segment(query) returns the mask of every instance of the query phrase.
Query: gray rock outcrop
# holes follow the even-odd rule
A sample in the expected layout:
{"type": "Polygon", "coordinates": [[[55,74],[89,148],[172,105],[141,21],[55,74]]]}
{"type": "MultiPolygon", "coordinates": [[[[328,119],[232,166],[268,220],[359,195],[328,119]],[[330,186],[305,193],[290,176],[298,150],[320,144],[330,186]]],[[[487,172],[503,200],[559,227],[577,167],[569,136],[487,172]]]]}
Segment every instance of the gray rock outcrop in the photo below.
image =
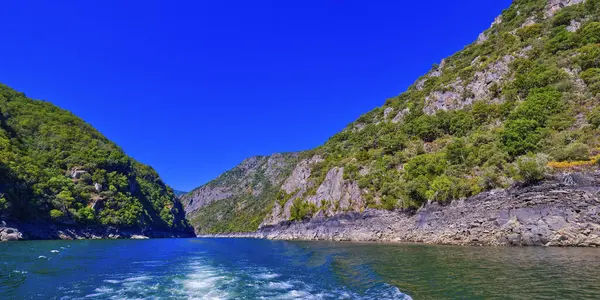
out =
{"type": "Polygon", "coordinates": [[[353,210],[354,211],[360,210],[365,204],[360,191],[356,182],[345,181],[343,177],[344,172],[344,168],[332,168],[327,174],[324,181],[317,190],[315,195],[307,197],[307,202],[316,205],[317,207],[325,205],[324,212],[327,215],[333,215],[341,211],[353,210]]]}
{"type": "Polygon", "coordinates": [[[561,9],[568,6],[577,4],[582,3],[585,1],[583,0],[548,0],[547,6],[546,7],[544,11],[546,17],[551,17],[553,16],[561,9]]]}
{"type": "Polygon", "coordinates": [[[192,213],[213,202],[223,200],[238,195],[249,193],[249,192],[256,196],[262,192],[266,183],[263,179],[274,185],[280,185],[285,178],[284,173],[289,166],[290,157],[297,157],[296,153],[284,154],[277,153],[270,156],[257,156],[246,159],[233,169],[223,174],[216,179],[185,195],[180,198],[184,206],[186,214],[192,213]]]}
{"type": "MultiPolygon", "coordinates": [[[[22,234],[18,229],[9,227],[0,227],[0,241],[4,242],[5,241],[14,241],[23,239],[23,235],[22,234]]],[[[3,224],[5,224],[4,221],[3,224]]]]}
{"type": "Polygon", "coordinates": [[[368,241],[393,242],[419,242],[433,244],[506,246],[600,246],[600,171],[592,174],[564,174],[553,180],[534,186],[489,191],[467,199],[454,201],[449,206],[442,206],[436,203],[427,204],[415,213],[368,209],[363,212],[348,212],[329,217],[319,214],[311,220],[303,222],[284,221],[276,225],[264,226],[257,232],[245,234],[233,234],[239,236],[274,239],[297,240],[368,241]]]}
{"type": "Polygon", "coordinates": [[[262,222],[261,226],[276,224],[291,219],[291,209],[295,200],[302,197],[307,190],[315,184],[309,180],[311,174],[311,170],[314,164],[324,161],[318,154],[308,159],[304,159],[297,164],[289,177],[284,182],[282,186],[282,190],[291,196],[283,205],[279,205],[279,203],[275,203],[272,210],[262,222]]]}

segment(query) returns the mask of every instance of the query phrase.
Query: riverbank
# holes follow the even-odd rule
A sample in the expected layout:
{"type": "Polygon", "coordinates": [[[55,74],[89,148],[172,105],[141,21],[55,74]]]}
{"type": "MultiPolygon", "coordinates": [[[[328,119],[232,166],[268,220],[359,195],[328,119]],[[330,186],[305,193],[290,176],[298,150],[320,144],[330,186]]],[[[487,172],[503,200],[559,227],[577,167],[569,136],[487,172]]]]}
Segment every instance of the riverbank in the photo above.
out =
{"type": "Polygon", "coordinates": [[[209,235],[217,237],[247,237],[280,240],[316,240],[370,242],[411,242],[431,244],[496,246],[555,246],[596,247],[600,246],[600,172],[589,174],[574,173],[562,175],[538,185],[489,191],[467,199],[454,201],[446,207],[432,202],[414,213],[368,209],[363,212],[350,212],[331,217],[318,216],[303,222],[283,222],[274,226],[266,226],[253,233],[241,233],[218,235],[209,235]]]}
{"type": "Polygon", "coordinates": [[[113,227],[81,227],[48,223],[44,222],[30,223],[24,223],[5,221],[0,221],[0,241],[33,240],[57,240],[100,239],[136,239],[159,238],[175,238],[194,237],[193,232],[131,229],[121,229],[113,227]]]}

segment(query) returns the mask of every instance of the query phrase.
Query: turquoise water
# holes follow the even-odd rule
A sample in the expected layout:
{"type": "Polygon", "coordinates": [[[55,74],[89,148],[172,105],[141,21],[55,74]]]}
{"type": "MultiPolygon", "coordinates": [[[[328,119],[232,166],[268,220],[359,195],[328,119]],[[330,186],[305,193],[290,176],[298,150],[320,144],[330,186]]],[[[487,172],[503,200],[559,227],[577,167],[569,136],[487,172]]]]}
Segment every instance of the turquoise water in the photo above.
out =
{"type": "Polygon", "coordinates": [[[491,248],[310,242],[291,242],[244,239],[157,239],[151,240],[54,241],[31,241],[0,244],[0,299],[266,299],[558,299],[600,299],[600,249],[518,248],[491,248]]]}

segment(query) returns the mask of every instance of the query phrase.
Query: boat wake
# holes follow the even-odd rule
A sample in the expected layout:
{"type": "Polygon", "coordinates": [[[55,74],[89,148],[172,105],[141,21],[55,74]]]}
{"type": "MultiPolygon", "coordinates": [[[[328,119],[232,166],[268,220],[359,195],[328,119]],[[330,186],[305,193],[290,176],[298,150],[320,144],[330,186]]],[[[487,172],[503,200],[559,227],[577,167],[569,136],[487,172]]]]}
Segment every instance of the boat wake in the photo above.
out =
{"type": "Polygon", "coordinates": [[[215,265],[210,261],[200,258],[195,258],[176,268],[182,273],[169,272],[161,276],[142,274],[124,274],[120,276],[113,275],[102,280],[103,285],[97,287],[82,297],[63,297],[63,299],[79,299],[83,298],[104,299],[137,299],[160,298],[183,299],[275,299],[400,299],[412,299],[395,287],[384,284],[360,294],[343,288],[333,288],[306,282],[293,276],[285,276],[263,268],[229,268],[215,265]]]}

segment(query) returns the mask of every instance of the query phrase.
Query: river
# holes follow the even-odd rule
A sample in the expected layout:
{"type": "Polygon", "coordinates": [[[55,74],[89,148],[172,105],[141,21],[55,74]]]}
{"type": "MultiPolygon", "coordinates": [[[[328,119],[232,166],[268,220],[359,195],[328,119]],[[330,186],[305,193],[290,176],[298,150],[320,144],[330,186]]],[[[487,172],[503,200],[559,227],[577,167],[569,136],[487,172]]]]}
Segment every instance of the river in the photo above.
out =
{"type": "Polygon", "coordinates": [[[294,242],[247,239],[195,238],[191,239],[113,240],[55,241],[29,241],[0,243],[0,299],[562,299],[600,299],[600,248],[533,248],[436,246],[413,244],[385,244],[314,242],[294,242]]]}

